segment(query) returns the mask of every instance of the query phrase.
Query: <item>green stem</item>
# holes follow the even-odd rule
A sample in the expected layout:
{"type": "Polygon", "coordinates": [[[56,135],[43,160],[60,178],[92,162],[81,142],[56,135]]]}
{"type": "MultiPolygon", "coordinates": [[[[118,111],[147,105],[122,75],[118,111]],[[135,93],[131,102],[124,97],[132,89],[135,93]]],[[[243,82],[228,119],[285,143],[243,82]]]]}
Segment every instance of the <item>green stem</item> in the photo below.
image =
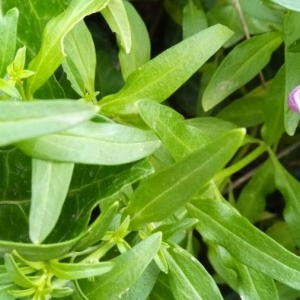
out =
{"type": "Polygon", "coordinates": [[[264,144],[263,144],[250,153],[238,162],[235,164],[225,169],[224,169],[217,174],[216,174],[214,178],[215,182],[219,182],[223,180],[228,177],[237,172],[249,164],[258,157],[264,152],[268,149],[268,146],[264,144]]]}
{"type": "Polygon", "coordinates": [[[104,242],[98,249],[88,256],[82,260],[82,262],[95,261],[97,260],[98,261],[113,247],[117,244],[116,243],[115,239],[109,241],[108,242],[104,242]]]}
{"type": "Polygon", "coordinates": [[[26,101],[27,99],[23,85],[23,82],[17,82],[17,86],[19,91],[22,98],[22,99],[26,101]]]}

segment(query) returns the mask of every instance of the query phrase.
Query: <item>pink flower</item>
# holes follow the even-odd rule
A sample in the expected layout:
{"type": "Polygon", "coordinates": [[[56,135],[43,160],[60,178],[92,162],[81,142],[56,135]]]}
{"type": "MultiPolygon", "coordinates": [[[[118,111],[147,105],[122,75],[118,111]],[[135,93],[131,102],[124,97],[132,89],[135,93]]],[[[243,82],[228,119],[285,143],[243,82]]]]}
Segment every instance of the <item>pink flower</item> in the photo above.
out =
{"type": "Polygon", "coordinates": [[[288,100],[288,104],[291,110],[297,113],[300,113],[300,85],[299,85],[290,92],[288,100]]]}

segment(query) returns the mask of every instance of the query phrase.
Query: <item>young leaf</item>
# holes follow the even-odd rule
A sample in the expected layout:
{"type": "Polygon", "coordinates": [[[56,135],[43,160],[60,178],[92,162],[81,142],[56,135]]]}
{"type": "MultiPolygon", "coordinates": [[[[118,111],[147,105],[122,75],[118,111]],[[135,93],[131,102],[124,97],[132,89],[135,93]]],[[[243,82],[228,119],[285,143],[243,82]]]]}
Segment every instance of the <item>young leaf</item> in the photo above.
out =
{"type": "Polygon", "coordinates": [[[285,69],[283,66],[278,72],[274,78],[271,84],[269,89],[268,96],[264,99],[263,109],[265,117],[265,122],[263,126],[261,131],[263,138],[267,144],[272,145],[278,141],[285,130],[284,127],[284,114],[285,92],[285,69]]]}
{"type": "Polygon", "coordinates": [[[40,159],[89,164],[114,165],[122,164],[132,162],[143,158],[151,154],[160,146],[160,142],[152,132],[139,129],[127,126],[111,123],[104,123],[86,122],[82,124],[64,132],[45,136],[37,139],[28,140],[18,144],[22,151],[29,155],[40,159]]]}
{"type": "Polygon", "coordinates": [[[179,161],[186,156],[197,149],[204,145],[203,139],[198,130],[183,123],[183,116],[172,109],[168,107],[149,100],[139,100],[136,105],[142,118],[145,122],[160,138],[170,153],[176,161],[179,161]]]}
{"type": "Polygon", "coordinates": [[[50,268],[50,272],[52,273],[60,279],[71,280],[81,279],[95,276],[99,276],[111,271],[114,267],[114,263],[110,262],[89,263],[62,263],[55,260],[50,260],[49,266],[50,268]]]}
{"type": "Polygon", "coordinates": [[[84,22],[85,21],[80,21],[66,36],[64,40],[64,50],[66,54],[66,58],[63,62],[62,65],[69,79],[74,90],[82,97],[85,95],[86,91],[91,95],[93,95],[95,91],[94,88],[95,77],[96,61],[96,57],[95,48],[91,34],[88,29],[84,22]]]}
{"type": "Polygon", "coordinates": [[[96,300],[100,299],[113,300],[120,298],[129,290],[140,277],[146,268],[155,256],[161,245],[161,233],[156,233],[139,243],[128,251],[110,261],[114,263],[114,268],[107,274],[95,278],[94,282],[83,281],[79,281],[81,289],[89,300],[96,300]]]}
{"type": "Polygon", "coordinates": [[[13,8],[6,13],[5,16],[0,19],[0,44],[2,45],[0,48],[0,77],[4,77],[6,73],[6,67],[12,62],[14,58],[16,45],[17,35],[17,31],[19,12],[17,8],[13,8]]]}
{"type": "Polygon", "coordinates": [[[285,221],[286,221],[292,234],[296,244],[298,247],[300,244],[300,235],[299,230],[300,222],[299,218],[300,210],[299,196],[300,190],[300,185],[299,181],[289,174],[279,162],[273,154],[272,159],[275,166],[275,182],[276,186],[283,195],[285,200],[285,208],[283,212],[285,221]]]}
{"type": "Polygon", "coordinates": [[[203,300],[219,299],[219,300],[223,299],[214,281],[205,269],[197,260],[197,259],[190,254],[182,248],[178,246],[176,246],[168,251],[164,252],[168,262],[169,270],[169,280],[172,291],[176,300],[188,299],[203,300]]]}
{"type": "Polygon", "coordinates": [[[192,217],[197,218],[199,221],[196,227],[203,237],[207,240],[223,247],[236,259],[242,263],[258,271],[287,285],[296,289],[300,289],[300,258],[287,250],[251,224],[248,220],[243,217],[233,208],[229,204],[214,200],[209,199],[207,200],[201,200],[188,205],[188,209],[192,217]]]}
{"type": "Polygon", "coordinates": [[[157,222],[161,221],[172,214],[187,202],[211,180],[214,175],[227,163],[242,143],[246,131],[238,129],[225,134],[218,139],[186,157],[186,158],[156,174],[145,181],[136,189],[131,199],[126,211],[131,217],[130,229],[135,229],[140,228],[150,222],[157,222]]]}
{"type": "Polygon", "coordinates": [[[90,104],[64,100],[62,101],[48,101],[23,102],[15,101],[14,102],[0,101],[0,146],[6,145],[27,139],[37,137],[46,134],[69,128],[92,117],[97,113],[98,109],[97,107],[90,104]]]}
{"type": "Polygon", "coordinates": [[[185,39],[195,34],[208,27],[208,23],[204,12],[198,0],[189,0],[185,6],[184,5],[183,14],[182,24],[183,34],[183,38],[185,39]]]}
{"type": "Polygon", "coordinates": [[[64,54],[61,42],[71,29],[86,16],[101,10],[105,7],[110,0],[73,0],[65,11],[49,22],[45,28],[40,50],[36,57],[30,62],[29,69],[35,72],[35,74],[29,78],[26,84],[26,91],[29,98],[32,98],[33,93],[40,87],[42,86],[58,67],[64,58],[64,54]]]}
{"type": "Polygon", "coordinates": [[[99,217],[98,217],[86,231],[86,232],[82,238],[74,247],[75,250],[78,251],[86,249],[102,239],[108,229],[110,225],[117,213],[118,212],[119,204],[118,202],[115,202],[110,206],[103,212],[102,211],[99,217]]]}
{"type": "Polygon", "coordinates": [[[262,68],[268,63],[273,52],[278,48],[282,41],[280,34],[276,32],[267,33],[253,37],[241,43],[232,50],[223,61],[213,76],[203,95],[202,104],[205,111],[209,110],[221,102],[228,96],[246,83],[262,70],[262,68]]]}
{"type": "Polygon", "coordinates": [[[151,51],[150,40],[148,32],[144,22],[133,6],[130,2],[124,1],[123,4],[127,14],[130,27],[131,43],[131,48],[129,53],[127,54],[125,50],[121,47],[118,55],[121,67],[123,78],[126,80],[129,75],[134,71],[141,67],[150,60],[150,53],[151,51]]]}
{"type": "MultiPolygon", "coordinates": [[[[284,119],[285,129],[288,135],[293,135],[298,127],[299,119],[300,119],[299,114],[295,113],[288,107],[288,103],[287,101],[289,94],[295,87],[299,85],[300,67],[299,53],[293,53],[286,50],[285,52],[285,69],[286,73],[285,84],[285,97],[286,101],[284,101],[284,119]]],[[[300,12],[288,12],[285,17],[284,23],[283,34],[284,41],[285,45],[285,49],[288,49],[289,46],[293,44],[296,40],[300,38],[300,12]]]]}
{"type": "Polygon", "coordinates": [[[29,222],[30,238],[33,243],[38,244],[44,240],[53,229],[57,221],[67,194],[73,171],[74,165],[73,163],[66,163],[46,161],[36,159],[32,159],[32,192],[29,222]]]}
{"type": "Polygon", "coordinates": [[[131,51],[131,34],[128,16],[125,8],[123,0],[110,0],[106,7],[100,11],[101,13],[113,32],[117,34],[118,43],[123,49],[127,54],[131,51]]]}
{"type": "Polygon", "coordinates": [[[164,52],[147,63],[142,67],[131,74],[128,78],[124,87],[116,94],[105,97],[101,100],[100,105],[105,113],[112,114],[119,114],[123,115],[136,113],[136,109],[133,103],[138,100],[143,99],[151,99],[158,102],[162,102],[174,92],[194,73],[199,69],[201,65],[209,59],[224,43],[232,34],[229,29],[221,25],[215,25],[183,41],[164,52]]]}

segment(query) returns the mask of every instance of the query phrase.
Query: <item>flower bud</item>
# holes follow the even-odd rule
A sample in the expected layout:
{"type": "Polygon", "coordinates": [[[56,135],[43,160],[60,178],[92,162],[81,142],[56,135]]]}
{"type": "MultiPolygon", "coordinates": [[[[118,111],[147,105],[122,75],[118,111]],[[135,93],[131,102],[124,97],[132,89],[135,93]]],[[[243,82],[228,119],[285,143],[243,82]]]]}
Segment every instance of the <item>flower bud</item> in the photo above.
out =
{"type": "Polygon", "coordinates": [[[299,85],[290,92],[288,100],[288,104],[291,110],[297,113],[300,113],[300,85],[299,85]]]}

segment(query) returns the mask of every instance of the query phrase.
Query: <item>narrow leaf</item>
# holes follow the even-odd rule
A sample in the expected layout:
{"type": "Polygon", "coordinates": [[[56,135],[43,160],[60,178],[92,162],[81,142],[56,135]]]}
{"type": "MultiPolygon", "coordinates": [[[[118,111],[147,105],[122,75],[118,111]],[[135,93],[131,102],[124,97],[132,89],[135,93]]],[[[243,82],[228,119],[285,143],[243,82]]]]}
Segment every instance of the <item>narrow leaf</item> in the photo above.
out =
{"type": "Polygon", "coordinates": [[[110,262],[90,263],[62,263],[55,260],[50,260],[50,272],[51,272],[60,279],[71,280],[81,279],[95,276],[99,276],[111,271],[113,269],[114,263],[110,262]]]}
{"type": "Polygon", "coordinates": [[[97,12],[104,8],[110,0],[73,0],[64,12],[54,18],[46,25],[43,36],[40,50],[36,57],[31,62],[28,68],[36,73],[27,80],[26,89],[29,99],[37,89],[42,86],[58,67],[64,58],[64,54],[62,44],[63,39],[72,28],[87,15],[97,12]]]}
{"type": "Polygon", "coordinates": [[[110,27],[112,31],[116,33],[118,40],[118,44],[124,49],[125,53],[129,53],[131,49],[131,32],[128,18],[124,3],[122,0],[110,0],[107,6],[103,9],[102,9],[101,13],[110,27]]]}
{"type": "Polygon", "coordinates": [[[67,131],[41,137],[41,138],[29,140],[18,144],[22,151],[33,157],[48,160],[54,160],[64,162],[69,162],[90,164],[115,165],[132,162],[143,158],[151,154],[160,146],[160,142],[152,132],[139,129],[127,126],[111,123],[102,123],[86,122],[67,131]]]}
{"type": "Polygon", "coordinates": [[[95,48],[91,34],[84,22],[80,21],[67,35],[64,40],[64,49],[67,56],[62,65],[70,81],[73,88],[79,95],[83,97],[86,91],[91,95],[95,92],[94,87],[95,78],[96,60],[96,55],[95,48]]]}
{"type": "Polygon", "coordinates": [[[300,185],[299,181],[289,174],[279,162],[273,154],[272,159],[275,166],[275,182],[276,186],[283,195],[285,202],[285,207],[283,212],[284,218],[288,225],[297,246],[300,246],[300,235],[299,231],[300,223],[299,217],[300,211],[299,194],[300,196],[300,185]]]}
{"type": "Polygon", "coordinates": [[[124,1],[123,4],[125,8],[129,23],[130,27],[131,43],[131,48],[129,53],[127,54],[125,50],[121,47],[118,55],[124,80],[134,71],[141,67],[150,60],[151,48],[149,35],[145,24],[139,14],[134,7],[130,2],[124,1]]]}
{"type": "Polygon", "coordinates": [[[283,31],[283,35],[285,46],[285,69],[286,73],[285,84],[284,119],[284,123],[287,134],[292,135],[294,134],[298,126],[300,118],[300,115],[292,111],[288,106],[288,101],[287,101],[289,94],[295,87],[299,85],[300,68],[300,64],[299,53],[292,53],[287,50],[294,42],[300,38],[300,12],[294,12],[290,11],[285,15],[283,31]]]}
{"type": "Polygon", "coordinates": [[[204,145],[203,139],[196,128],[186,125],[183,121],[184,118],[179,113],[168,107],[149,100],[139,100],[136,105],[142,118],[145,122],[160,138],[170,153],[176,161],[179,161],[186,156],[202,146],[204,145]]]}
{"type": "Polygon", "coordinates": [[[242,263],[270,277],[296,289],[300,289],[300,258],[287,250],[251,224],[248,220],[240,216],[238,212],[228,204],[213,200],[201,200],[196,203],[188,204],[189,211],[192,217],[198,218],[199,222],[196,228],[206,240],[210,241],[223,247],[236,259],[242,263]]]}
{"type": "Polygon", "coordinates": [[[97,277],[94,282],[82,281],[79,282],[82,290],[89,300],[99,300],[97,299],[113,300],[121,298],[134,284],[140,277],[146,268],[155,256],[161,245],[161,233],[156,233],[139,243],[128,251],[109,262],[114,262],[114,268],[107,274],[97,277]]]}
{"type": "Polygon", "coordinates": [[[131,217],[130,229],[134,229],[140,228],[148,223],[161,221],[172,214],[187,202],[202,188],[209,182],[216,173],[224,167],[242,143],[245,132],[244,130],[238,129],[225,134],[220,138],[188,156],[180,162],[173,165],[156,174],[145,181],[136,189],[127,208],[127,212],[131,217]]]}
{"type": "Polygon", "coordinates": [[[17,35],[17,31],[19,12],[17,8],[13,8],[6,13],[4,17],[1,18],[0,23],[0,41],[1,45],[0,50],[0,77],[4,77],[6,73],[6,67],[12,62],[14,58],[16,45],[17,35]]]}
{"type": "Polygon", "coordinates": [[[209,110],[221,102],[229,95],[245,84],[261,71],[261,70],[268,63],[273,52],[281,44],[282,40],[279,33],[275,32],[267,33],[253,37],[241,43],[232,50],[222,62],[209,83],[203,95],[202,104],[205,111],[209,110]]]}
{"type": "Polygon", "coordinates": [[[74,164],[70,163],[65,163],[46,161],[36,159],[32,159],[32,194],[29,220],[30,238],[33,243],[38,244],[44,240],[53,229],[59,217],[69,186],[73,172],[74,164]]]}
{"type": "Polygon", "coordinates": [[[200,300],[223,299],[213,279],[201,264],[197,260],[197,259],[180,247],[176,246],[170,250],[164,252],[168,262],[169,268],[169,278],[170,286],[174,295],[175,299],[179,300],[186,299],[200,300]]]}
{"type": "Polygon", "coordinates": [[[136,101],[142,99],[151,99],[158,102],[162,102],[174,92],[199,69],[201,65],[209,59],[228,39],[233,34],[228,28],[221,25],[215,25],[183,41],[167,50],[144,65],[129,76],[124,87],[116,94],[104,97],[100,103],[100,105],[105,113],[116,113],[125,115],[135,113],[136,109],[133,104],[136,101]]]}
{"type": "Polygon", "coordinates": [[[46,134],[66,129],[86,120],[94,116],[97,112],[98,108],[89,104],[66,100],[60,101],[48,101],[23,102],[17,101],[12,102],[4,101],[0,101],[0,146],[6,145],[27,139],[37,137],[46,134]]]}

